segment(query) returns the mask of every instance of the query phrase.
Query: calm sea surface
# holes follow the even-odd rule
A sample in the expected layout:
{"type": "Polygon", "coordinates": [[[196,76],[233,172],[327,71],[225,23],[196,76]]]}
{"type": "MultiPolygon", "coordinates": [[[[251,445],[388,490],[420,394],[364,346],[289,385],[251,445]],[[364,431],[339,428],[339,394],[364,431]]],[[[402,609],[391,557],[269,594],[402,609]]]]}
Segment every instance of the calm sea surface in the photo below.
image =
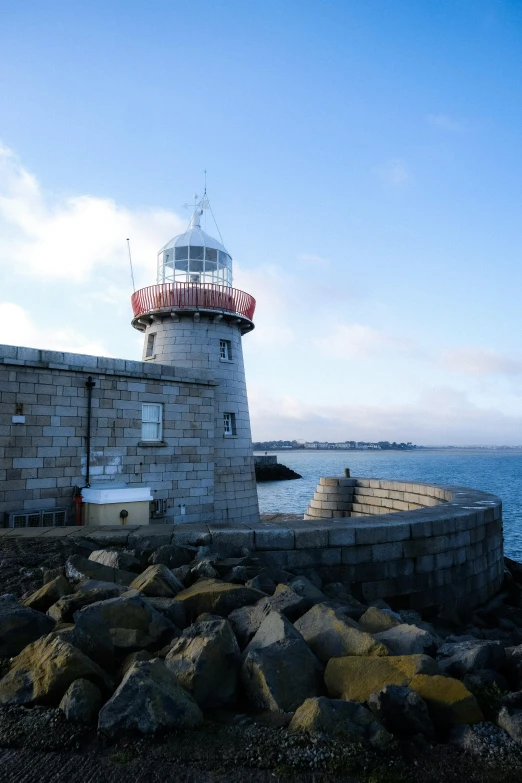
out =
{"type": "Polygon", "coordinates": [[[294,451],[268,452],[277,453],[279,462],[286,465],[302,475],[301,480],[262,483],[257,485],[261,513],[304,513],[321,476],[344,476],[344,467],[349,467],[353,476],[399,480],[435,482],[460,485],[491,492],[501,497],[503,506],[505,554],[518,560],[522,560],[522,451],[502,452],[476,450],[444,450],[406,452],[394,451],[375,452],[355,451],[294,451]]]}

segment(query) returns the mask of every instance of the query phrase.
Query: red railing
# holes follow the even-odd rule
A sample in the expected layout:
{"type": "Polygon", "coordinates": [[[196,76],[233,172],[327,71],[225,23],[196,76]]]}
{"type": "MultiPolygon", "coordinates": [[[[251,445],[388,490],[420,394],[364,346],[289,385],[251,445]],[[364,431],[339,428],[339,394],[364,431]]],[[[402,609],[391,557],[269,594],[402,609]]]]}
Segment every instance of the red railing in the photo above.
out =
{"type": "Polygon", "coordinates": [[[133,294],[131,300],[134,317],[164,309],[192,309],[197,308],[224,311],[240,315],[253,320],[256,303],[255,299],[247,293],[230,287],[211,284],[187,283],[164,283],[141,289],[133,294]]]}

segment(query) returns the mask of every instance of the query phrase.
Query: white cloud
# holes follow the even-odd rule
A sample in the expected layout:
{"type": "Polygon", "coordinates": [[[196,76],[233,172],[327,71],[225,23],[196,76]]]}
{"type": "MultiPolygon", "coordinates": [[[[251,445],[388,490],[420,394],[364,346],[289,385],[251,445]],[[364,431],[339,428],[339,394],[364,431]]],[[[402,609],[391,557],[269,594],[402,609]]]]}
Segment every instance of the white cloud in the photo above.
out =
{"type": "Polygon", "coordinates": [[[383,183],[389,186],[396,187],[401,187],[412,178],[404,161],[400,159],[392,159],[382,166],[376,169],[377,174],[383,183]]]}
{"type": "Polygon", "coordinates": [[[522,375],[522,359],[509,357],[490,349],[472,348],[463,348],[455,350],[446,351],[443,357],[443,362],[450,368],[464,374],[480,377],[495,375],[522,375]]]}
{"type": "Polygon", "coordinates": [[[320,348],[321,352],[334,358],[355,359],[370,357],[386,352],[409,352],[413,350],[413,345],[409,341],[401,340],[385,332],[360,324],[337,324],[325,337],[316,339],[315,344],[320,348]]]}
{"type": "Polygon", "coordinates": [[[445,114],[429,114],[426,118],[430,124],[452,132],[463,132],[466,128],[466,123],[460,120],[455,119],[445,114]]]}
{"type": "Polygon", "coordinates": [[[113,200],[85,195],[69,196],[56,196],[43,190],[36,178],[24,168],[11,150],[0,144],[0,264],[21,275],[29,275],[33,278],[50,278],[81,282],[86,281],[93,273],[118,271],[129,276],[126,238],[130,236],[136,277],[149,283],[154,274],[157,249],[170,237],[185,230],[187,221],[174,213],[161,209],[131,210],[116,204],[113,200]]]}
{"type": "Polygon", "coordinates": [[[300,254],[298,257],[300,261],[301,261],[312,266],[329,267],[331,266],[331,262],[329,260],[317,255],[311,254],[300,254]]]}
{"type": "Polygon", "coordinates": [[[11,345],[95,355],[110,356],[106,348],[101,342],[89,339],[79,332],[69,327],[58,328],[46,327],[34,322],[23,308],[16,304],[9,302],[0,302],[0,343],[11,345]]]}

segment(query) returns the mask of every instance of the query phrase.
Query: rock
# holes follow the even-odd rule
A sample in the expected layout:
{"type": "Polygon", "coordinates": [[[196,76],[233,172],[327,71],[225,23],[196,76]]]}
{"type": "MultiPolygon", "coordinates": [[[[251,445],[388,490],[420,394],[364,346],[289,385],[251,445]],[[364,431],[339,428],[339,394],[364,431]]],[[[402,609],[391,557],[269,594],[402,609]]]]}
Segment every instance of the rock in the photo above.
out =
{"type": "Polygon", "coordinates": [[[256,569],[238,565],[233,567],[230,571],[223,575],[223,581],[231,583],[242,584],[246,584],[255,573],[257,569],[256,569]]]}
{"type": "Polygon", "coordinates": [[[348,592],[343,584],[339,582],[325,584],[322,588],[323,592],[328,599],[338,601],[346,606],[345,613],[353,619],[359,621],[360,617],[365,613],[367,607],[355,598],[348,592]]]}
{"type": "Polygon", "coordinates": [[[0,704],[10,705],[17,704],[21,705],[42,704],[57,705],[72,682],[80,678],[90,679],[108,692],[112,689],[111,681],[101,668],[74,646],[52,634],[29,644],[12,662],[10,670],[0,681],[0,704]]]}
{"type": "Polygon", "coordinates": [[[283,584],[278,584],[273,596],[265,600],[271,611],[279,612],[285,615],[292,623],[308,611],[312,603],[308,598],[295,592],[289,585],[283,584]]]}
{"type": "Polygon", "coordinates": [[[428,632],[413,625],[404,624],[400,624],[385,631],[374,634],[374,638],[386,646],[393,655],[427,654],[432,656],[437,648],[437,643],[435,638],[428,632]]]}
{"type": "Polygon", "coordinates": [[[304,641],[303,637],[290,621],[282,615],[276,612],[270,612],[264,619],[256,633],[247,646],[244,651],[243,656],[254,650],[269,646],[274,643],[286,639],[296,639],[302,642],[304,641]]]}
{"type": "Polygon", "coordinates": [[[302,640],[286,639],[272,645],[254,650],[246,656],[241,671],[241,680],[248,700],[255,707],[276,712],[293,712],[308,698],[318,696],[320,665],[308,646],[302,640]]]}
{"type": "Polygon", "coordinates": [[[177,594],[177,600],[183,602],[188,616],[196,617],[204,612],[209,612],[220,616],[226,617],[237,608],[253,604],[265,597],[261,592],[241,585],[236,585],[222,582],[216,579],[211,579],[198,582],[177,594]]]}
{"type": "Polygon", "coordinates": [[[291,580],[288,585],[295,593],[305,598],[312,603],[318,603],[325,600],[326,597],[322,591],[312,584],[312,582],[303,576],[298,576],[291,580]]]}
{"type": "Polygon", "coordinates": [[[41,612],[46,612],[50,606],[64,596],[68,595],[72,592],[72,588],[66,578],[61,575],[57,575],[54,579],[49,581],[23,601],[23,605],[41,612]]]}
{"type": "Polygon", "coordinates": [[[307,698],[297,709],[289,725],[289,731],[293,733],[306,733],[312,736],[316,735],[334,737],[347,740],[349,742],[367,740],[373,745],[383,749],[383,744],[392,745],[392,737],[374,717],[369,710],[357,703],[323,697],[307,698]]]}
{"type": "Polygon", "coordinates": [[[49,607],[47,614],[58,622],[63,622],[67,623],[72,621],[75,613],[84,607],[97,602],[107,600],[118,596],[125,592],[126,588],[119,585],[108,583],[94,583],[97,584],[104,584],[108,586],[90,588],[84,589],[80,587],[77,591],[70,595],[65,596],[49,607]]]}
{"type": "Polygon", "coordinates": [[[177,577],[183,584],[186,587],[190,586],[193,582],[191,575],[191,565],[184,565],[182,566],[173,568],[172,571],[173,575],[177,577]]]}
{"type": "Polygon", "coordinates": [[[96,550],[91,552],[88,558],[90,560],[115,569],[130,571],[134,572],[137,570],[141,570],[141,566],[140,562],[133,552],[128,550],[96,550]]]}
{"type": "Polygon", "coordinates": [[[179,629],[187,627],[185,606],[182,602],[175,599],[167,598],[148,597],[148,601],[156,610],[162,614],[179,629]]]}
{"type": "Polygon", "coordinates": [[[459,680],[449,677],[440,675],[418,674],[409,682],[409,687],[420,695],[427,704],[431,717],[435,724],[445,726],[449,722],[471,724],[483,721],[483,716],[475,696],[459,680]]]}
{"type": "Polygon", "coordinates": [[[151,661],[137,662],[130,668],[113,696],[104,706],[100,712],[98,722],[98,730],[112,740],[130,733],[153,735],[163,730],[175,728],[194,728],[202,723],[203,717],[200,709],[192,697],[178,682],[176,678],[160,660],[156,659],[151,661]]]}
{"type": "Polygon", "coordinates": [[[64,713],[66,718],[73,723],[88,724],[95,723],[100,709],[103,703],[103,696],[101,690],[94,684],[88,680],[80,678],[76,680],[71,684],[60,702],[59,707],[64,713]]]}
{"type": "Polygon", "coordinates": [[[137,648],[145,648],[155,644],[160,644],[169,633],[174,630],[174,625],[165,617],[154,609],[147,599],[138,594],[134,595],[126,595],[92,604],[75,613],[74,617],[76,624],[90,621],[104,624],[109,630],[114,646],[119,649],[131,651],[137,648]]]}
{"type": "Polygon", "coordinates": [[[323,604],[316,604],[302,617],[294,624],[314,653],[320,660],[326,663],[330,658],[351,655],[366,655],[384,656],[388,655],[388,648],[366,632],[359,629],[354,621],[337,611],[323,604]]]}
{"type": "Polygon", "coordinates": [[[371,695],[368,700],[368,705],[374,714],[390,732],[406,738],[420,734],[430,739],[435,738],[435,730],[426,704],[419,694],[409,688],[395,685],[388,685],[379,691],[371,695]]]}
{"type": "Polygon", "coordinates": [[[197,561],[195,565],[191,566],[190,572],[190,576],[193,582],[199,579],[215,579],[219,577],[219,572],[215,569],[211,560],[205,558],[201,560],[197,561]]]}
{"type": "Polygon", "coordinates": [[[375,606],[370,606],[359,619],[359,624],[361,628],[371,634],[383,632],[402,624],[401,617],[389,609],[382,609],[375,606]]]}
{"type": "Polygon", "coordinates": [[[277,586],[275,582],[271,579],[267,573],[261,572],[260,574],[245,583],[246,586],[260,591],[268,595],[273,595],[277,586]]]}
{"type": "Polygon", "coordinates": [[[498,726],[506,731],[515,742],[522,744],[522,710],[509,708],[510,707],[503,706],[498,713],[497,722],[498,726]]]}
{"type": "Polygon", "coordinates": [[[454,644],[450,643],[443,644],[438,651],[437,658],[441,672],[457,677],[462,677],[471,672],[478,669],[498,669],[504,664],[506,657],[503,645],[497,641],[472,640],[454,644]]]}
{"type": "Polygon", "coordinates": [[[59,576],[65,577],[65,567],[60,567],[53,569],[48,569],[44,568],[42,573],[42,577],[43,585],[47,584],[55,579],[59,576]]]}
{"type": "Polygon", "coordinates": [[[149,566],[145,571],[134,579],[130,585],[130,589],[135,589],[147,596],[172,598],[180,592],[184,590],[184,586],[180,580],[163,564],[149,566]]]}
{"type": "Polygon", "coordinates": [[[504,692],[509,690],[508,684],[504,676],[498,672],[487,669],[480,669],[466,675],[463,679],[463,683],[470,691],[474,692],[478,689],[497,687],[499,691],[504,692]]]}
{"type": "Polygon", "coordinates": [[[145,650],[141,650],[136,652],[131,653],[125,657],[118,672],[120,679],[122,679],[132,666],[137,662],[147,661],[152,659],[152,655],[145,650]]]}
{"type": "Polygon", "coordinates": [[[168,545],[163,545],[153,552],[149,559],[150,565],[163,564],[172,569],[187,565],[193,561],[197,553],[196,547],[168,545]]]}
{"type": "Polygon", "coordinates": [[[30,608],[21,606],[12,599],[0,601],[0,658],[10,658],[19,654],[27,645],[52,631],[55,625],[55,620],[40,612],[30,608]]]}
{"type": "Polygon", "coordinates": [[[65,568],[67,579],[73,583],[77,583],[87,579],[91,579],[125,585],[129,585],[135,577],[134,573],[110,567],[100,564],[78,555],[73,555],[68,558],[65,568]]]}
{"type": "Polygon", "coordinates": [[[419,674],[438,674],[438,668],[436,662],[427,655],[411,655],[409,656],[350,656],[330,659],[326,667],[325,676],[325,682],[329,695],[334,698],[341,698],[349,701],[366,702],[372,693],[379,691],[387,685],[408,686],[413,678],[419,674]]]}
{"type": "Polygon", "coordinates": [[[506,566],[513,578],[517,583],[522,584],[522,564],[518,562],[507,557],[504,557],[504,562],[506,566]]]}
{"type": "Polygon", "coordinates": [[[179,638],[175,641],[165,659],[166,666],[176,677],[179,683],[190,693],[201,708],[218,707],[236,701],[240,655],[239,646],[228,621],[220,618],[196,623],[185,629],[179,638]]]}
{"type": "Polygon", "coordinates": [[[114,668],[114,647],[110,633],[106,624],[95,617],[83,615],[77,618],[76,624],[65,624],[53,633],[76,647],[88,657],[106,671],[112,672],[114,668]]]}

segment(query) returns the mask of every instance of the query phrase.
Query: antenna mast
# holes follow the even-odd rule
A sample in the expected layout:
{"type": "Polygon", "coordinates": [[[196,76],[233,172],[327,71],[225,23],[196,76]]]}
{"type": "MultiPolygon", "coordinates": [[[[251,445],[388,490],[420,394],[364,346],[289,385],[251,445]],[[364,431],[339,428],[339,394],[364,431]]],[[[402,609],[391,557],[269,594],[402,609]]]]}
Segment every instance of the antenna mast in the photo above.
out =
{"type": "Polygon", "coordinates": [[[132,262],[130,244],[130,240],[128,237],[126,240],[128,248],[128,252],[130,268],[131,277],[134,294],[136,291],[133,270],[132,262]]]}

